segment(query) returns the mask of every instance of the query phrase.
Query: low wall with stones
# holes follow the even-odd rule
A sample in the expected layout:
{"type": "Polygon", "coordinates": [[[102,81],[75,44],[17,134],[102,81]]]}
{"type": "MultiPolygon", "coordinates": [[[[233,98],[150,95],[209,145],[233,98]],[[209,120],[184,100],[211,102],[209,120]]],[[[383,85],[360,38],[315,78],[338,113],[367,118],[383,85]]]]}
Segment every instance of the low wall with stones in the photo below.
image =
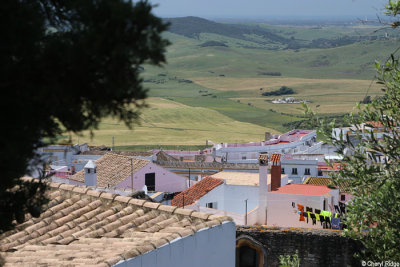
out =
{"type": "MultiPolygon", "coordinates": [[[[236,235],[238,244],[240,240],[246,240],[256,246],[263,246],[259,251],[263,251],[264,256],[262,261],[264,262],[263,266],[279,266],[279,255],[291,255],[295,254],[297,249],[300,260],[300,266],[361,266],[360,261],[353,256],[355,252],[359,251],[361,247],[360,243],[348,238],[342,236],[342,231],[334,230],[325,230],[302,228],[258,227],[246,227],[242,226],[237,228],[236,235]]],[[[236,267],[240,267],[238,264],[236,267]]]]}

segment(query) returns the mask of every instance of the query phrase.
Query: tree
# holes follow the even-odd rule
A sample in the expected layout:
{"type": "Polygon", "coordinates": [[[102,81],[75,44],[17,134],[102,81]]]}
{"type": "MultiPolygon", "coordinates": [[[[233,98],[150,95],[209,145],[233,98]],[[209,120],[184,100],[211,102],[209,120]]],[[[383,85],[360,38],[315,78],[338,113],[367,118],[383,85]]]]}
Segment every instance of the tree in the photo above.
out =
{"type": "MultiPolygon", "coordinates": [[[[337,136],[332,136],[332,130],[336,125],[335,121],[328,124],[321,120],[307,107],[306,112],[309,116],[310,122],[319,125],[319,133],[323,134],[337,148],[337,152],[343,159],[341,160],[343,168],[338,174],[333,177],[336,185],[345,180],[349,182],[351,193],[354,197],[347,207],[347,218],[348,228],[345,232],[346,235],[361,241],[365,248],[362,252],[362,260],[368,260],[379,261],[388,260],[396,262],[400,262],[400,200],[400,70],[398,57],[393,55],[384,63],[377,62],[376,67],[378,74],[378,83],[382,85],[384,95],[373,100],[362,109],[359,104],[357,115],[351,114],[347,119],[358,133],[351,136],[342,132],[337,136]]],[[[386,14],[396,17],[400,9],[400,1],[389,1],[386,14]]],[[[400,23],[396,21],[391,23],[391,27],[398,27],[400,23]]]]}
{"type": "Polygon", "coordinates": [[[19,178],[33,170],[31,166],[36,166],[39,160],[34,150],[43,145],[45,139],[52,140],[64,131],[71,131],[77,133],[85,129],[96,129],[101,118],[110,115],[120,119],[130,126],[137,120],[140,108],[145,106],[144,100],[148,94],[141,84],[140,70],[145,63],[159,65],[165,62],[164,51],[169,42],[160,35],[169,26],[151,13],[152,7],[147,1],[101,0],[4,0],[0,6],[0,93],[2,102],[0,106],[1,122],[0,145],[1,149],[0,164],[1,173],[0,194],[0,232],[12,228],[12,220],[23,221],[26,211],[37,217],[40,213],[40,206],[47,201],[43,194],[46,187],[44,183],[23,183],[19,178]]]}

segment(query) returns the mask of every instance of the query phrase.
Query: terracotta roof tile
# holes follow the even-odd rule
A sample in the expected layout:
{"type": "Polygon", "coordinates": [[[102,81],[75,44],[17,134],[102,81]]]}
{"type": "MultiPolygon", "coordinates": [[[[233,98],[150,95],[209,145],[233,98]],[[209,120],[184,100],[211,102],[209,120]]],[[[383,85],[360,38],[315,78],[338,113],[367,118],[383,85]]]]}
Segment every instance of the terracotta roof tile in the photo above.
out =
{"type": "Polygon", "coordinates": [[[326,186],[319,185],[299,184],[289,184],[278,188],[276,191],[272,191],[271,193],[295,194],[298,195],[311,195],[318,196],[323,195],[330,192],[330,191],[334,189],[331,189],[326,186]]]}
{"type": "MultiPolygon", "coordinates": [[[[149,163],[149,161],[130,157],[113,153],[107,153],[94,162],[97,166],[97,187],[112,187],[123,181],[133,173],[134,173],[141,169],[149,163]]],[[[69,177],[70,179],[76,181],[84,183],[84,169],[69,177]]]]}
{"type": "MultiPolygon", "coordinates": [[[[180,193],[173,198],[171,202],[171,205],[181,207],[191,205],[193,204],[199,199],[210,191],[224,182],[222,179],[220,179],[209,177],[205,177],[199,182],[198,182],[191,187],[180,193]]],[[[176,210],[175,213],[177,212],[176,210]]]]}
{"type": "MultiPolygon", "coordinates": [[[[206,214],[148,202],[137,201],[114,195],[103,198],[86,187],[64,186],[57,184],[51,183],[49,197],[56,197],[50,200],[49,205],[39,218],[30,218],[25,222],[16,226],[15,230],[3,233],[0,242],[0,252],[5,260],[5,266],[30,266],[35,265],[58,266],[66,265],[71,266],[83,265],[87,266],[102,264],[110,265],[122,260],[140,255],[168,243],[177,238],[190,235],[202,228],[214,226],[224,220],[232,220],[226,217],[212,216],[206,214]]],[[[221,180],[210,178],[212,180],[217,180],[220,185],[221,180]]]]}
{"type": "MultiPolygon", "coordinates": [[[[307,177],[305,181],[304,180],[304,184],[316,185],[335,186],[333,182],[332,178],[320,177],[307,177]]],[[[340,192],[346,192],[344,193],[350,192],[350,188],[349,190],[350,185],[350,181],[343,181],[338,184],[338,185],[340,192]]]]}

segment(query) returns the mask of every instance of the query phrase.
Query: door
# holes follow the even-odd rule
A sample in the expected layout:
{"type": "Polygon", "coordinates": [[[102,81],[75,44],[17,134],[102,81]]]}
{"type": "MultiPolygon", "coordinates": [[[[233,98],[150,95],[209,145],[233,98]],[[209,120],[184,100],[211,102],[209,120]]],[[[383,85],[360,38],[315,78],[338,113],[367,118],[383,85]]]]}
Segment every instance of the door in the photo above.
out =
{"type": "Polygon", "coordinates": [[[146,173],[145,176],[145,185],[147,186],[147,190],[150,191],[155,191],[155,173],[146,173]]]}

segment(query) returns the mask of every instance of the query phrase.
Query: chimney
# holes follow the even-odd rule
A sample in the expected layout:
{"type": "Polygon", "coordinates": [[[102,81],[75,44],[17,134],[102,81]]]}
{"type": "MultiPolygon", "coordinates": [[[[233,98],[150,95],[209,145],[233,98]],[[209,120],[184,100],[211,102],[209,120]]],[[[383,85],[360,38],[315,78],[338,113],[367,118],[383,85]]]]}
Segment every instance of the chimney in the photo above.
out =
{"type": "Polygon", "coordinates": [[[86,186],[96,186],[97,184],[97,167],[95,163],[91,160],[89,160],[87,164],[84,167],[84,181],[86,186]]]}
{"type": "Polygon", "coordinates": [[[273,153],[271,157],[271,191],[274,191],[278,189],[281,185],[281,160],[280,162],[281,154],[279,153],[273,153]]]}
{"type": "Polygon", "coordinates": [[[268,154],[259,153],[259,181],[258,196],[259,196],[258,203],[258,212],[257,216],[258,216],[257,220],[258,224],[263,225],[261,224],[266,224],[267,208],[267,203],[268,181],[268,154]]]}

